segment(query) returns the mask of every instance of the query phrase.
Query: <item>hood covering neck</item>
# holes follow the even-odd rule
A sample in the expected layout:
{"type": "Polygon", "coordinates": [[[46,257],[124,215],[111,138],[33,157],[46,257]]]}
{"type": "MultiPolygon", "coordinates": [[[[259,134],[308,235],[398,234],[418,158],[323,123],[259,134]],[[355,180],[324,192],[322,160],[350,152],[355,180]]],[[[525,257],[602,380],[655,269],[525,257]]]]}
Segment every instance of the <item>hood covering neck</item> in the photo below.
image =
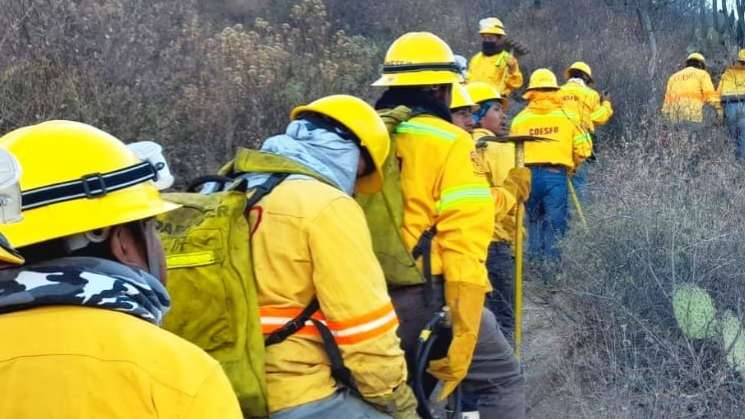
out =
{"type": "Polygon", "coordinates": [[[44,306],[57,305],[85,306],[119,311],[139,317],[153,324],[160,325],[170,306],[170,300],[166,289],[155,277],[144,271],[109,260],[89,257],[66,257],[32,265],[0,270],[0,313],[4,313],[44,306]]]}
{"type": "Polygon", "coordinates": [[[438,101],[431,95],[421,90],[410,88],[393,88],[385,91],[381,97],[375,104],[375,109],[392,109],[400,105],[404,105],[412,110],[412,115],[431,114],[452,123],[450,108],[443,103],[438,101]]]}
{"type": "MultiPolygon", "coordinates": [[[[336,133],[320,127],[305,119],[297,119],[288,125],[285,134],[269,137],[263,144],[260,150],[266,152],[280,155],[295,161],[310,169],[331,182],[333,186],[343,191],[351,196],[354,192],[360,155],[360,149],[354,141],[345,139],[336,133]]],[[[250,173],[242,176],[248,180],[248,186],[253,187],[265,182],[270,175],[266,173],[250,173]]],[[[288,179],[310,179],[309,176],[296,174],[288,177],[288,179]]]]}
{"type": "Polygon", "coordinates": [[[571,78],[566,82],[574,83],[582,86],[585,87],[587,86],[585,81],[582,78],[576,77],[572,78],[571,78]]]}
{"type": "Polygon", "coordinates": [[[547,91],[529,90],[523,96],[523,98],[529,101],[528,108],[532,111],[539,113],[545,113],[553,111],[562,106],[561,100],[556,91],[547,91]]]}

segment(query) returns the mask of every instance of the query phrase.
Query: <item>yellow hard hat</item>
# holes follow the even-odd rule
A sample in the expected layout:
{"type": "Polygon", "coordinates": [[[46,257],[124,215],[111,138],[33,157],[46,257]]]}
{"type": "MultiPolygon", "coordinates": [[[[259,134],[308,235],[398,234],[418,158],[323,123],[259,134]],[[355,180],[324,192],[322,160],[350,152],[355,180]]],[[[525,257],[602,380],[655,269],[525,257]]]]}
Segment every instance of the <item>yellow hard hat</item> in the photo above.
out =
{"type": "Polygon", "coordinates": [[[468,92],[462,83],[453,83],[451,98],[450,109],[452,110],[465,107],[471,107],[475,105],[475,104],[468,92]]]}
{"type": "Polygon", "coordinates": [[[362,146],[366,148],[372,159],[375,169],[372,173],[357,180],[357,190],[362,193],[371,194],[381,190],[383,182],[383,174],[382,167],[388,155],[390,147],[390,139],[386,126],[373,107],[359,98],[347,95],[331,95],[314,101],[307,105],[297,107],[293,109],[290,116],[293,121],[303,112],[314,112],[328,117],[336,121],[351,131],[359,140],[362,146]]]}
{"type": "Polygon", "coordinates": [[[479,81],[474,81],[466,84],[466,89],[475,103],[480,103],[491,100],[498,100],[504,105],[507,99],[502,97],[498,90],[488,83],[479,81]]]}
{"type": "Polygon", "coordinates": [[[157,180],[159,168],[148,161],[140,160],[123,142],[107,133],[84,123],[57,120],[17,129],[0,138],[0,148],[7,150],[17,158],[23,170],[19,181],[22,195],[22,221],[0,225],[0,231],[14,247],[20,247],[151,217],[180,207],[162,199],[152,181],[157,180]]]}
{"type": "Polygon", "coordinates": [[[429,32],[411,32],[401,36],[391,44],[385,56],[382,76],[371,85],[375,86],[414,86],[457,83],[462,81],[452,50],[442,39],[429,32]]]}
{"type": "Polygon", "coordinates": [[[554,89],[558,90],[559,88],[556,76],[552,71],[546,68],[541,68],[536,70],[532,73],[530,77],[529,84],[526,90],[541,89],[554,89]]]}
{"type": "Polygon", "coordinates": [[[501,20],[495,17],[489,17],[479,21],[479,34],[490,34],[506,36],[506,32],[503,24],[501,20]]]}
{"type": "Polygon", "coordinates": [[[573,63],[570,67],[569,66],[565,72],[565,76],[567,79],[571,78],[569,74],[571,70],[576,70],[580,71],[584,73],[592,80],[592,71],[589,65],[584,62],[580,61],[573,63]]]}
{"type": "Polygon", "coordinates": [[[686,61],[694,60],[697,61],[702,62],[700,63],[706,64],[705,57],[700,53],[691,53],[686,59],[686,61]]]}
{"type": "Polygon", "coordinates": [[[738,55],[738,61],[745,61],[745,49],[740,49],[738,55]]]}

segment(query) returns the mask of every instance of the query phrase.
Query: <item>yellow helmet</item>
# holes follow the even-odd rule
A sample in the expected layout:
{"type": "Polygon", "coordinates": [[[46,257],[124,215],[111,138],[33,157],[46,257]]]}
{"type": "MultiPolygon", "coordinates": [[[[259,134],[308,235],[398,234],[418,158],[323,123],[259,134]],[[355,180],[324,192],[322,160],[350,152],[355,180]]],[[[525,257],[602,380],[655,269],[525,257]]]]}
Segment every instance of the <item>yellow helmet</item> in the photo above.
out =
{"type": "Polygon", "coordinates": [[[559,88],[556,76],[551,70],[545,68],[541,68],[536,70],[532,73],[530,77],[529,84],[526,90],[541,89],[554,89],[558,90],[559,88]]]}
{"type": "Polygon", "coordinates": [[[565,72],[565,76],[568,80],[570,77],[570,71],[575,70],[580,71],[584,73],[592,80],[592,71],[589,65],[582,61],[578,61],[569,66],[565,72]]]}
{"type": "Polygon", "coordinates": [[[740,49],[738,55],[738,61],[745,61],[745,49],[740,49]]]}
{"type": "Polygon", "coordinates": [[[390,146],[390,139],[386,126],[372,106],[360,99],[349,95],[330,95],[314,101],[307,105],[295,107],[292,111],[290,116],[293,121],[303,112],[313,112],[324,115],[336,121],[350,130],[359,140],[362,146],[366,148],[372,159],[375,169],[372,173],[357,180],[357,191],[367,194],[378,192],[382,187],[383,181],[383,174],[382,167],[388,155],[390,146]]]}
{"type": "Polygon", "coordinates": [[[705,57],[700,53],[691,53],[686,59],[686,61],[695,60],[693,61],[698,61],[704,64],[706,64],[705,57]]]}
{"type": "Polygon", "coordinates": [[[479,104],[491,100],[498,100],[504,105],[506,104],[507,100],[501,96],[498,90],[488,83],[479,81],[473,81],[466,84],[466,89],[475,103],[479,104]]]}
{"type": "Polygon", "coordinates": [[[475,104],[465,87],[460,83],[453,83],[451,98],[450,109],[452,110],[465,107],[471,107],[475,105],[475,104]]]}
{"type": "Polygon", "coordinates": [[[390,46],[385,56],[382,76],[371,85],[375,86],[414,86],[457,83],[462,81],[453,53],[448,44],[434,34],[427,32],[411,32],[403,35],[394,41],[390,46]]]}
{"type": "Polygon", "coordinates": [[[142,161],[122,142],[109,134],[89,125],[71,121],[50,121],[14,130],[0,138],[0,148],[7,150],[17,158],[23,170],[20,180],[22,199],[23,219],[17,223],[0,225],[0,233],[6,236],[13,246],[20,247],[151,217],[180,207],[161,199],[158,190],[151,181],[157,180],[160,168],[147,161],[142,161]]]}
{"type": "Polygon", "coordinates": [[[489,17],[479,21],[479,34],[490,34],[506,36],[506,32],[503,24],[501,20],[495,17],[489,17]]]}

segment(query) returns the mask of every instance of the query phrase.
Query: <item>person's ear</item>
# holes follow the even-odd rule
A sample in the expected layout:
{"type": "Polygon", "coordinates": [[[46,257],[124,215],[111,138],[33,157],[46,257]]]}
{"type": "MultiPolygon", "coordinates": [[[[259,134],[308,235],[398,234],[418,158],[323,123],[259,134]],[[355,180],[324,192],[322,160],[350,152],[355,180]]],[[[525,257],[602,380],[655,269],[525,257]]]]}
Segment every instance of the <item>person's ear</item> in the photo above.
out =
{"type": "Polygon", "coordinates": [[[115,259],[121,263],[139,268],[146,271],[148,270],[147,254],[144,242],[139,239],[137,232],[133,231],[131,227],[127,225],[118,225],[111,228],[109,243],[110,250],[115,259]]]}

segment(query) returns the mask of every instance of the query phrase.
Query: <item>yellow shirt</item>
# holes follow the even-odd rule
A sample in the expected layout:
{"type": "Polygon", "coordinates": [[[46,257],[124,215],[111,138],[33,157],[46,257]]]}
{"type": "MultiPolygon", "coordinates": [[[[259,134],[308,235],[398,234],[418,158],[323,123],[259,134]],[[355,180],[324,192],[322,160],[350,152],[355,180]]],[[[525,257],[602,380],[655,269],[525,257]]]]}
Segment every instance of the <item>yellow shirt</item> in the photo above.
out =
{"type": "Polygon", "coordinates": [[[446,281],[462,281],[488,287],[488,279],[484,263],[493,228],[494,216],[494,202],[470,134],[443,119],[430,115],[418,115],[397,126],[395,135],[396,153],[401,169],[401,186],[404,198],[403,236],[408,249],[412,250],[424,231],[434,225],[438,227],[433,246],[432,265],[432,274],[444,274],[446,281]]]}
{"type": "Polygon", "coordinates": [[[599,93],[593,89],[581,83],[570,80],[561,87],[559,94],[563,104],[564,109],[578,116],[581,122],[583,129],[590,133],[594,133],[597,126],[606,124],[613,115],[612,103],[608,100],[601,100],[599,93]]]}
{"type": "MultiPolygon", "coordinates": [[[[515,238],[515,222],[516,198],[502,186],[510,170],[515,167],[515,147],[513,143],[485,142],[484,146],[476,148],[483,160],[487,178],[492,189],[495,200],[495,222],[492,240],[498,242],[504,241],[514,244],[515,238]]],[[[472,133],[474,139],[477,143],[483,137],[495,135],[490,131],[482,128],[477,128],[472,133]]]]}
{"type": "MultiPolygon", "coordinates": [[[[346,366],[351,372],[363,396],[387,396],[406,381],[406,365],[396,332],[398,320],[388,295],[383,273],[373,252],[370,235],[363,212],[354,200],[339,190],[317,180],[290,179],[283,182],[259,203],[260,212],[252,211],[252,228],[255,232],[251,240],[263,332],[269,333],[296,316],[317,296],[321,309],[315,317],[325,321],[334,335],[346,366]]],[[[314,326],[307,326],[281,343],[266,347],[266,372],[269,411],[273,412],[328,397],[336,390],[336,384],[331,375],[330,364],[318,332],[314,326]]]]}
{"type": "Polygon", "coordinates": [[[0,347],[0,418],[25,419],[53,418],[64,419],[242,419],[242,414],[231,386],[220,365],[196,346],[135,316],[111,310],[74,306],[48,306],[0,315],[3,343],[0,347]]]}
{"type": "Polygon", "coordinates": [[[492,56],[486,56],[480,52],[473,56],[469,63],[468,70],[468,81],[480,81],[488,83],[493,86],[500,92],[503,97],[507,97],[515,90],[520,88],[523,83],[523,76],[516,59],[507,50],[492,56]],[[510,70],[508,64],[509,60],[515,60],[516,64],[514,72],[510,70]]]}
{"type": "Polygon", "coordinates": [[[717,108],[719,107],[719,99],[708,73],[704,70],[693,67],[687,67],[672,75],[668,80],[662,112],[668,120],[675,122],[703,122],[703,107],[705,103],[717,108]]]}
{"type": "Polygon", "coordinates": [[[722,102],[726,101],[727,97],[741,96],[745,97],[745,66],[739,66],[735,65],[727,69],[722,76],[717,89],[718,94],[721,98],[722,102]]]}
{"type": "Polygon", "coordinates": [[[592,152],[592,142],[590,134],[581,129],[581,124],[577,116],[563,109],[562,104],[557,92],[551,92],[529,91],[525,96],[529,101],[529,105],[512,120],[511,135],[528,135],[542,137],[554,140],[547,142],[526,142],[525,147],[525,164],[550,164],[564,166],[571,170],[580,165],[592,152]]]}

